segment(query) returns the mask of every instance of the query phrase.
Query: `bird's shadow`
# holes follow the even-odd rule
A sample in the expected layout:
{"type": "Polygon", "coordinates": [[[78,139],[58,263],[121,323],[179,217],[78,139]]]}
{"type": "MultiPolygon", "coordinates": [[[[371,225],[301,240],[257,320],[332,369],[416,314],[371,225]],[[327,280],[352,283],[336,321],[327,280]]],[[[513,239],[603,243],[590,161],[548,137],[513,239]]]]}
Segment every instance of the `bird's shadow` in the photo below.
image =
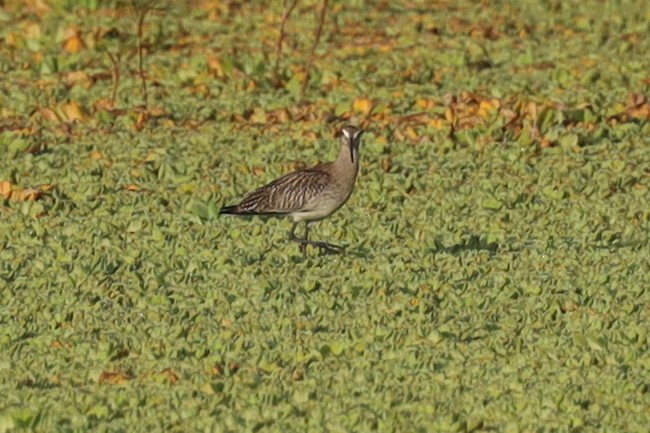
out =
{"type": "Polygon", "coordinates": [[[434,246],[429,249],[433,253],[444,253],[455,254],[468,251],[486,251],[494,253],[499,249],[499,244],[496,242],[490,242],[478,235],[471,235],[470,237],[458,243],[446,247],[439,239],[434,239],[434,246]]]}

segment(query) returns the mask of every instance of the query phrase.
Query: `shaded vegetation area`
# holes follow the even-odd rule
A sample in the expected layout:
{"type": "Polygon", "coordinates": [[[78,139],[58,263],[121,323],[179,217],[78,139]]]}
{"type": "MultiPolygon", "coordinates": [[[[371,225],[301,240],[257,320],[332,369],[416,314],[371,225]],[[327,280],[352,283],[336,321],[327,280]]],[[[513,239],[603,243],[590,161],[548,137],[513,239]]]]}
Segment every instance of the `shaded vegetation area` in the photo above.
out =
{"type": "Polygon", "coordinates": [[[648,339],[650,288],[650,123],[650,5],[636,1],[404,1],[164,2],[7,0],[0,13],[0,432],[23,428],[41,431],[565,431],[646,431],[650,421],[650,361],[648,339]],[[346,254],[335,256],[312,251],[306,260],[286,238],[289,220],[218,218],[218,208],[249,190],[289,171],[335,155],[333,132],[347,122],[365,127],[361,172],[354,195],[340,212],[313,227],[313,236],[348,245],[346,254]]]}

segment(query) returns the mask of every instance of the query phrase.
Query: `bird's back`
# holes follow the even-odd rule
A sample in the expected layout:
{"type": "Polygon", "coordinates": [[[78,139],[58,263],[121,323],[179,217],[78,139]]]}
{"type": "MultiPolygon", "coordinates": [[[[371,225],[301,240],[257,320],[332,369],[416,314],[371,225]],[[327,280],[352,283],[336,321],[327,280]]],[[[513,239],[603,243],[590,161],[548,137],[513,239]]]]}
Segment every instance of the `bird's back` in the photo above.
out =
{"type": "Polygon", "coordinates": [[[327,167],[330,162],[313,167],[287,174],[247,194],[239,204],[222,209],[222,213],[262,215],[267,214],[291,214],[310,211],[324,191],[333,183],[327,167]]]}

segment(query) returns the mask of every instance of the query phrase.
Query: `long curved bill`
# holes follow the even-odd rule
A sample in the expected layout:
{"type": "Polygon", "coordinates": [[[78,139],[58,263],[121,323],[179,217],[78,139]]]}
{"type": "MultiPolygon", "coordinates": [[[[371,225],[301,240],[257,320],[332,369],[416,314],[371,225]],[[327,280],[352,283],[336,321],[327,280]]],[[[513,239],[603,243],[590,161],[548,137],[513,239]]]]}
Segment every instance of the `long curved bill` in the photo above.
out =
{"type": "Polygon", "coordinates": [[[363,130],[359,130],[352,139],[352,141],[350,147],[350,154],[352,163],[354,163],[355,162],[354,157],[354,153],[355,149],[358,150],[360,143],[360,138],[364,131],[363,130]]]}

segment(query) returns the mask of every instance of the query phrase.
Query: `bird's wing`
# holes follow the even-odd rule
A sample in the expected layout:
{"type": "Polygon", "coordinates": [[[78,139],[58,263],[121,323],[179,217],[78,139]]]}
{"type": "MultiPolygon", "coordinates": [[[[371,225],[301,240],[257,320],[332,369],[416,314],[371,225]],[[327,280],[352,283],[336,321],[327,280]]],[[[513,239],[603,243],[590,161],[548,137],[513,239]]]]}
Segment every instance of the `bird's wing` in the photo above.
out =
{"type": "Polygon", "coordinates": [[[237,208],[240,213],[252,213],[256,214],[273,213],[290,213],[298,211],[305,211],[312,200],[318,197],[331,182],[331,175],[326,171],[311,169],[306,169],[287,174],[247,194],[237,208]]]}

